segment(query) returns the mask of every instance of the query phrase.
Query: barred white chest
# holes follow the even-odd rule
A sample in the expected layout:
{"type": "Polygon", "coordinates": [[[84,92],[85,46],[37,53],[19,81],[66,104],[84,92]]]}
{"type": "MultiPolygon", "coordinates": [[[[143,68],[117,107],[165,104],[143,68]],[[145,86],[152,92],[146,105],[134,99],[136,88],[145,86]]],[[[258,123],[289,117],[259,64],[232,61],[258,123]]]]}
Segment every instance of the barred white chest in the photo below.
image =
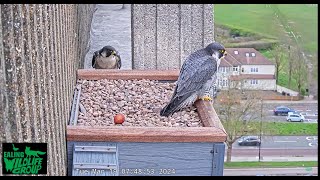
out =
{"type": "Polygon", "coordinates": [[[116,68],[117,60],[116,56],[112,55],[108,56],[110,57],[98,57],[96,60],[96,67],[99,69],[112,69],[116,68]]]}

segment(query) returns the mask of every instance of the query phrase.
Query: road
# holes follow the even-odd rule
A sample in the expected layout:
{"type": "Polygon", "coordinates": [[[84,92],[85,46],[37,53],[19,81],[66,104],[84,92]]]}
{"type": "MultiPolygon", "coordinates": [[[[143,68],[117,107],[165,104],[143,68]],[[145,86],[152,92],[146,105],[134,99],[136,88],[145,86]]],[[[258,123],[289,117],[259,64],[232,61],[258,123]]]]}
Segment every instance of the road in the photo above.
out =
{"type": "Polygon", "coordinates": [[[301,175],[299,176],[308,175],[318,175],[318,167],[295,167],[293,168],[250,168],[242,169],[244,168],[238,169],[229,169],[225,168],[224,171],[224,176],[294,176],[301,175]]]}
{"type": "MultiPolygon", "coordinates": [[[[274,108],[281,105],[286,106],[295,110],[304,115],[306,120],[304,123],[317,123],[318,121],[318,103],[284,103],[280,104],[276,103],[265,103],[263,106],[263,121],[285,122],[286,122],[286,116],[275,116],[273,113],[274,108]]],[[[257,120],[260,120],[258,117],[257,120]]]]}
{"type": "MultiPolygon", "coordinates": [[[[271,149],[269,148],[278,149],[280,148],[285,149],[289,149],[287,148],[294,149],[294,148],[301,149],[309,149],[309,148],[313,149],[317,149],[318,147],[318,136],[262,136],[261,139],[261,148],[271,149]]],[[[248,146],[239,146],[236,141],[233,145],[233,149],[247,149],[248,147],[248,146]]],[[[250,147],[248,148],[257,148],[255,147],[250,147]]]]}
{"type": "MultiPolygon", "coordinates": [[[[267,101],[269,102],[263,104],[262,115],[262,121],[281,122],[287,122],[286,119],[286,115],[280,116],[282,115],[276,116],[274,115],[273,110],[278,106],[286,106],[295,110],[299,113],[302,113],[305,117],[306,120],[302,123],[318,123],[318,103],[317,101],[305,102],[297,102],[277,101],[271,102],[273,101],[267,101]]],[[[256,113],[256,111],[253,115],[253,113],[249,114],[244,118],[247,120],[253,120],[260,121],[261,119],[261,113],[256,113]]],[[[220,114],[221,117],[224,114],[220,114]]]]}
{"type": "MultiPolygon", "coordinates": [[[[274,158],[284,157],[288,158],[295,157],[307,157],[312,160],[318,160],[318,136],[266,136],[261,138],[260,158],[262,159],[271,157],[274,158]]],[[[253,159],[259,157],[259,146],[239,146],[236,141],[233,145],[232,154],[232,158],[242,160],[248,158],[248,161],[253,159]]]]}
{"type": "MultiPolygon", "coordinates": [[[[280,149],[274,148],[267,149],[265,148],[261,148],[260,151],[260,155],[262,158],[267,156],[276,157],[298,157],[309,156],[313,156],[317,157],[318,155],[318,149],[300,149],[296,148],[292,149],[286,148],[288,149],[284,149],[278,148],[280,149]]],[[[233,149],[232,152],[232,157],[258,157],[259,155],[259,148],[248,148],[246,149],[233,149]]],[[[313,159],[316,161],[317,159],[318,158],[313,159]]]]}

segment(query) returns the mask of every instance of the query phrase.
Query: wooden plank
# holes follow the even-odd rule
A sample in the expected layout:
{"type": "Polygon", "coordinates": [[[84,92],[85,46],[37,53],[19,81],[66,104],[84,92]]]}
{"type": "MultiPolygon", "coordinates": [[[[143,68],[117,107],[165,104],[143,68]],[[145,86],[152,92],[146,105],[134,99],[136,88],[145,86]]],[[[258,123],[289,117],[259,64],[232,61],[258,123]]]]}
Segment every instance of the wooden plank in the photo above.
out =
{"type": "Polygon", "coordinates": [[[215,127],[219,129],[227,135],[227,134],[216,112],[211,103],[212,102],[207,101],[199,100],[195,102],[195,107],[196,105],[199,116],[205,127],[215,127]]]}
{"type": "Polygon", "coordinates": [[[226,133],[219,128],[213,127],[190,127],[186,128],[176,127],[126,127],[122,126],[108,127],[97,127],[77,126],[67,126],[67,141],[87,141],[94,142],[92,141],[126,142],[224,142],[226,139],[226,133]]]}
{"type": "Polygon", "coordinates": [[[74,142],[67,141],[67,174],[68,176],[72,176],[73,162],[73,152],[74,142]]]}
{"type": "Polygon", "coordinates": [[[132,79],[140,79],[161,80],[177,80],[179,75],[179,70],[124,70],[104,69],[77,69],[78,79],[94,80],[105,79],[121,79],[125,80],[132,79]]]}
{"type": "Polygon", "coordinates": [[[113,143],[88,143],[84,146],[82,141],[79,143],[74,143],[73,155],[72,159],[73,164],[72,169],[72,175],[75,176],[108,176],[113,175],[111,176],[117,175],[118,169],[118,159],[116,147],[117,145],[113,143]],[[100,151],[102,150],[107,150],[111,148],[115,149],[115,151],[111,152],[100,151]],[[85,147],[88,151],[79,151],[79,147],[85,147]]]}
{"type": "Polygon", "coordinates": [[[74,149],[75,147],[75,152],[91,152],[89,151],[96,152],[100,152],[111,153],[115,153],[116,151],[116,147],[114,146],[115,147],[107,146],[75,146],[74,149]]]}
{"type": "Polygon", "coordinates": [[[214,143],[213,146],[213,163],[212,167],[213,167],[212,171],[212,175],[215,176],[223,176],[224,164],[225,145],[224,143],[214,143]]]}
{"type": "Polygon", "coordinates": [[[108,170],[113,169],[117,169],[117,165],[115,164],[107,164],[91,163],[74,163],[73,167],[75,168],[73,169],[110,169],[108,170]]]}
{"type": "MultiPolygon", "coordinates": [[[[67,166],[68,172],[67,176],[72,176],[72,172],[74,168],[73,167],[73,163],[74,155],[73,153],[75,148],[73,147],[80,146],[112,146],[116,146],[116,144],[115,143],[105,142],[81,142],[67,141],[67,147],[68,167],[67,166]]],[[[114,159],[118,159],[118,152],[116,152],[116,158],[114,159]]],[[[112,162],[109,160],[105,161],[108,162],[112,162]]],[[[100,154],[102,153],[98,153],[96,154],[100,154]]],[[[118,164],[116,165],[118,166],[118,164]]],[[[118,167],[116,168],[118,169],[118,167]]]]}
{"type": "Polygon", "coordinates": [[[165,175],[174,176],[212,176],[212,157],[213,143],[192,143],[118,143],[119,157],[119,175],[122,176],[167,176],[165,175]],[[131,170],[140,169],[142,170],[139,172],[127,171],[127,169],[131,170]]]}

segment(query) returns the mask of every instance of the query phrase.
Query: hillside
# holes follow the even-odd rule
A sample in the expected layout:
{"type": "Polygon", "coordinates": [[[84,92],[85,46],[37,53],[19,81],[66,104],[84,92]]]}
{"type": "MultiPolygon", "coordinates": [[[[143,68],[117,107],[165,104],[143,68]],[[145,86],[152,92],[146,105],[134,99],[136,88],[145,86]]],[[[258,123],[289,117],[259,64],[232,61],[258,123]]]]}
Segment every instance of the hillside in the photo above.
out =
{"type": "MultiPolygon", "coordinates": [[[[251,47],[255,48],[264,54],[268,59],[273,60],[273,56],[271,55],[270,51],[274,44],[281,44],[288,48],[288,44],[296,46],[296,41],[302,49],[305,61],[308,65],[309,71],[309,80],[308,84],[303,85],[303,90],[309,88],[311,94],[317,96],[318,92],[317,82],[318,76],[317,65],[318,41],[318,9],[317,5],[293,4],[216,4],[214,7],[215,31],[215,39],[223,44],[227,47],[251,47]]],[[[279,74],[279,85],[288,87],[288,64],[279,74]]],[[[295,79],[293,79],[293,83],[291,89],[297,90],[295,79]]],[[[282,53],[288,54],[288,50],[282,53]]],[[[285,63],[289,62],[286,58],[285,63]]]]}
{"type": "Polygon", "coordinates": [[[300,39],[299,40],[304,48],[307,52],[312,54],[317,53],[318,27],[318,16],[317,12],[318,10],[317,6],[306,5],[300,4],[281,4],[277,5],[255,4],[217,4],[214,6],[215,20],[215,24],[232,29],[237,29],[263,36],[263,37],[273,39],[282,39],[286,34],[282,25],[280,25],[279,18],[275,14],[275,6],[282,13],[285,19],[295,33],[300,39]]]}

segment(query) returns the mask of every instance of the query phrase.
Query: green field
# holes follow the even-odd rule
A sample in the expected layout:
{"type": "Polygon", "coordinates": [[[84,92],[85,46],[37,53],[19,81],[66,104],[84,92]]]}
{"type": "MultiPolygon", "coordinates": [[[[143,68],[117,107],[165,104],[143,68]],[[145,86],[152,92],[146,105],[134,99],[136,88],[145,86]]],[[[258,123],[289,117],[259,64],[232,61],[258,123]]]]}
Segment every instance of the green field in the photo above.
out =
{"type": "MultiPolygon", "coordinates": [[[[263,121],[262,126],[262,130],[264,135],[281,136],[295,136],[314,135],[318,135],[318,124],[316,123],[310,123],[290,122],[267,122],[263,121]]],[[[260,122],[252,121],[253,122],[249,122],[249,126],[258,133],[260,126],[260,122]]],[[[248,135],[253,134],[249,130],[248,135]]]]}
{"type": "Polygon", "coordinates": [[[313,6],[301,4],[281,4],[274,6],[268,6],[264,4],[215,4],[214,7],[214,16],[216,24],[225,26],[230,28],[234,28],[262,35],[266,37],[273,38],[282,39],[283,36],[285,36],[284,30],[279,24],[278,18],[274,14],[274,7],[277,7],[284,16],[291,28],[296,34],[301,35],[301,39],[300,39],[302,46],[309,52],[313,54],[317,53],[318,27],[318,6],[313,6]]]}
{"type": "Polygon", "coordinates": [[[286,162],[225,162],[224,165],[225,168],[250,168],[252,167],[256,168],[258,167],[263,168],[267,168],[284,167],[306,167],[306,171],[310,170],[311,169],[307,167],[318,167],[318,162],[316,161],[293,161],[289,162],[290,161],[286,162]]]}
{"type": "MultiPolygon", "coordinates": [[[[304,4],[275,4],[271,5],[261,4],[216,4],[214,7],[214,14],[215,24],[221,27],[224,27],[230,30],[230,33],[237,32],[237,35],[255,37],[261,40],[265,39],[265,42],[277,40],[282,44],[288,44],[287,42],[295,43],[294,38],[290,38],[285,31],[292,31],[297,37],[300,36],[297,40],[299,44],[307,54],[317,57],[318,49],[318,14],[317,16],[318,7],[304,4]],[[275,12],[278,12],[279,16],[275,16],[275,12]],[[280,18],[282,20],[280,24],[280,18]]],[[[288,60],[286,56],[285,62],[285,66],[279,74],[278,85],[286,87],[293,90],[298,91],[296,78],[292,77],[291,86],[288,85],[289,79],[288,60]]],[[[268,49],[259,49],[262,54],[271,60],[274,59],[268,49]]],[[[313,69],[312,75],[312,79],[316,81],[318,77],[317,67],[313,69]]],[[[225,47],[235,47],[238,43],[226,42],[225,47]]],[[[306,84],[302,84],[301,90],[301,94],[305,95],[306,84]]],[[[311,60],[313,64],[317,65],[317,58],[312,58],[311,60]]],[[[241,42],[249,45],[251,41],[241,42]]],[[[217,39],[221,41],[224,39],[217,39]]]]}
{"type": "MultiPolygon", "coordinates": [[[[259,133],[261,128],[261,130],[262,134],[266,136],[317,136],[318,134],[318,124],[316,123],[311,123],[291,122],[281,122],[261,121],[263,122],[257,121],[249,121],[246,127],[246,131],[244,135],[248,135],[257,134],[259,133]]],[[[225,123],[224,126],[226,126],[225,123]]]]}

